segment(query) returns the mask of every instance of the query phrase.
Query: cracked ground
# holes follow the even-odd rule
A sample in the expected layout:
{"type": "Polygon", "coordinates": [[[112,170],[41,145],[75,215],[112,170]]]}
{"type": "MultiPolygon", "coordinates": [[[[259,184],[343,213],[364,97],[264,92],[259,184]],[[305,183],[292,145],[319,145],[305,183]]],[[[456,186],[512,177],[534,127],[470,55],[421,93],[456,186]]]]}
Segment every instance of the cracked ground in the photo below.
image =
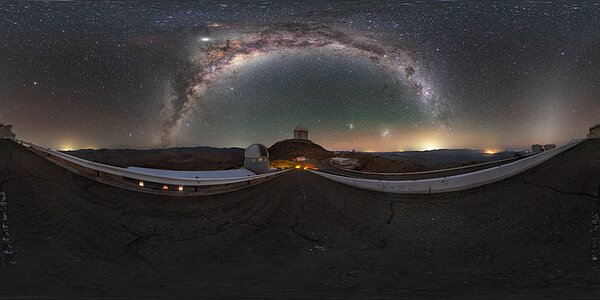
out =
{"type": "Polygon", "coordinates": [[[600,262],[592,260],[592,216],[598,209],[597,193],[600,182],[600,140],[589,140],[549,161],[517,176],[483,187],[461,192],[430,195],[405,195],[378,193],[346,186],[300,170],[295,170],[256,186],[222,195],[191,197],[160,196],[119,189],[74,174],[11,142],[0,141],[0,191],[5,193],[15,264],[0,263],[0,298],[48,296],[52,297],[123,296],[137,298],[156,296],[183,298],[187,297],[328,298],[392,298],[400,296],[478,298],[496,294],[563,298],[573,296],[596,299],[600,292],[600,262]]]}

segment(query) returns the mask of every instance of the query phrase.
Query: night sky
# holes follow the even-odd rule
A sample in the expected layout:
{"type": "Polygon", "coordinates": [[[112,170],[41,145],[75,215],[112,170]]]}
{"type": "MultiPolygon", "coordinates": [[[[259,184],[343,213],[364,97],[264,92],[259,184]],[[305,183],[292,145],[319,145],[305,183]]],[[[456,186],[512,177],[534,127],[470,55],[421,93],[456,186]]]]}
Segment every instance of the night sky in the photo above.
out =
{"type": "Polygon", "coordinates": [[[428,3],[398,2],[201,2],[98,2],[45,1],[25,2],[0,2],[0,122],[13,124],[18,138],[53,148],[150,148],[174,146],[245,146],[257,142],[268,145],[291,136],[293,128],[300,123],[309,128],[310,139],[332,150],[398,151],[441,148],[508,149],[528,148],[532,143],[567,143],[571,138],[584,137],[589,127],[600,122],[600,5],[593,3],[550,2],[472,3],[449,1],[428,3]]]}

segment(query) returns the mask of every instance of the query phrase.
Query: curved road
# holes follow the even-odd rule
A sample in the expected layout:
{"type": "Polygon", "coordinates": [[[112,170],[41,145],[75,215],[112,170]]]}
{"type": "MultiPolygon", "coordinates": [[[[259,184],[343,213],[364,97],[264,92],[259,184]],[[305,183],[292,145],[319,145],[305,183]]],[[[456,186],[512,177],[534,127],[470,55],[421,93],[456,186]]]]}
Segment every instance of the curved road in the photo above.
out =
{"type": "Polygon", "coordinates": [[[593,243],[592,217],[600,208],[596,194],[600,182],[600,140],[590,140],[529,171],[494,184],[462,192],[432,195],[402,195],[378,193],[349,187],[300,170],[295,170],[265,183],[241,191],[218,195],[185,198],[153,195],[114,188],[73,174],[11,142],[0,141],[0,191],[5,193],[14,252],[13,265],[0,258],[0,298],[89,297],[93,296],[135,298],[159,297],[260,298],[338,298],[351,299],[412,297],[447,299],[449,295],[457,298],[524,297],[568,298],[575,297],[595,299],[600,293],[600,261],[592,261],[593,243]]]}

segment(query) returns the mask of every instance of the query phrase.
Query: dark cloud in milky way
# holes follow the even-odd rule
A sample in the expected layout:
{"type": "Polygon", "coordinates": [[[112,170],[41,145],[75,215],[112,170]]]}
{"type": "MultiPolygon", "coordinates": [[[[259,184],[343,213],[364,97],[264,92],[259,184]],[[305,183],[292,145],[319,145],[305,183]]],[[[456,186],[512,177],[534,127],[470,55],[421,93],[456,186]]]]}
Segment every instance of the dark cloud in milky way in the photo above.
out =
{"type": "Polygon", "coordinates": [[[183,70],[173,84],[173,95],[168,100],[162,113],[161,126],[161,144],[170,145],[173,131],[179,124],[202,100],[203,94],[208,84],[217,79],[222,72],[226,72],[228,67],[254,58],[258,55],[265,55],[273,52],[284,51],[288,49],[311,49],[332,46],[331,51],[339,51],[351,55],[367,57],[377,64],[393,70],[404,83],[422,96],[435,118],[448,114],[440,103],[441,99],[434,94],[433,88],[428,81],[427,75],[416,71],[415,65],[419,63],[405,49],[394,45],[382,45],[366,37],[359,32],[354,32],[350,34],[324,26],[313,26],[298,24],[287,24],[279,26],[275,26],[256,34],[244,34],[239,37],[209,44],[196,50],[197,56],[190,62],[189,69],[183,70]]]}

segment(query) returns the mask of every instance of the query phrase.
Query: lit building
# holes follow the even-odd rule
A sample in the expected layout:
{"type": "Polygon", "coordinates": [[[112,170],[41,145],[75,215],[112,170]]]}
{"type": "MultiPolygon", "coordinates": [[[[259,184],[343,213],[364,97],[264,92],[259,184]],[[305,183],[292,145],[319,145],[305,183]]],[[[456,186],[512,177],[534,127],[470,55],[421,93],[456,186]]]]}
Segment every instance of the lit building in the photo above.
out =
{"type": "Polygon", "coordinates": [[[245,151],[244,168],[258,174],[268,173],[270,169],[269,164],[269,156],[268,149],[264,145],[260,144],[253,144],[247,147],[245,151]]]}
{"type": "Polygon", "coordinates": [[[6,125],[2,123],[0,123],[0,139],[8,139],[15,140],[16,136],[12,131],[12,125],[6,125]]]}
{"type": "Polygon", "coordinates": [[[339,157],[335,157],[330,159],[330,162],[335,165],[345,167],[354,167],[358,166],[358,159],[339,157]]]}
{"type": "Polygon", "coordinates": [[[531,146],[531,151],[534,153],[538,153],[543,151],[543,146],[539,144],[535,144],[531,146]]]}
{"type": "Polygon", "coordinates": [[[308,140],[308,129],[302,125],[300,123],[294,130],[294,139],[297,139],[308,140]]]}
{"type": "Polygon", "coordinates": [[[600,123],[599,123],[589,129],[589,132],[587,136],[589,138],[600,138],[600,123]]]}

